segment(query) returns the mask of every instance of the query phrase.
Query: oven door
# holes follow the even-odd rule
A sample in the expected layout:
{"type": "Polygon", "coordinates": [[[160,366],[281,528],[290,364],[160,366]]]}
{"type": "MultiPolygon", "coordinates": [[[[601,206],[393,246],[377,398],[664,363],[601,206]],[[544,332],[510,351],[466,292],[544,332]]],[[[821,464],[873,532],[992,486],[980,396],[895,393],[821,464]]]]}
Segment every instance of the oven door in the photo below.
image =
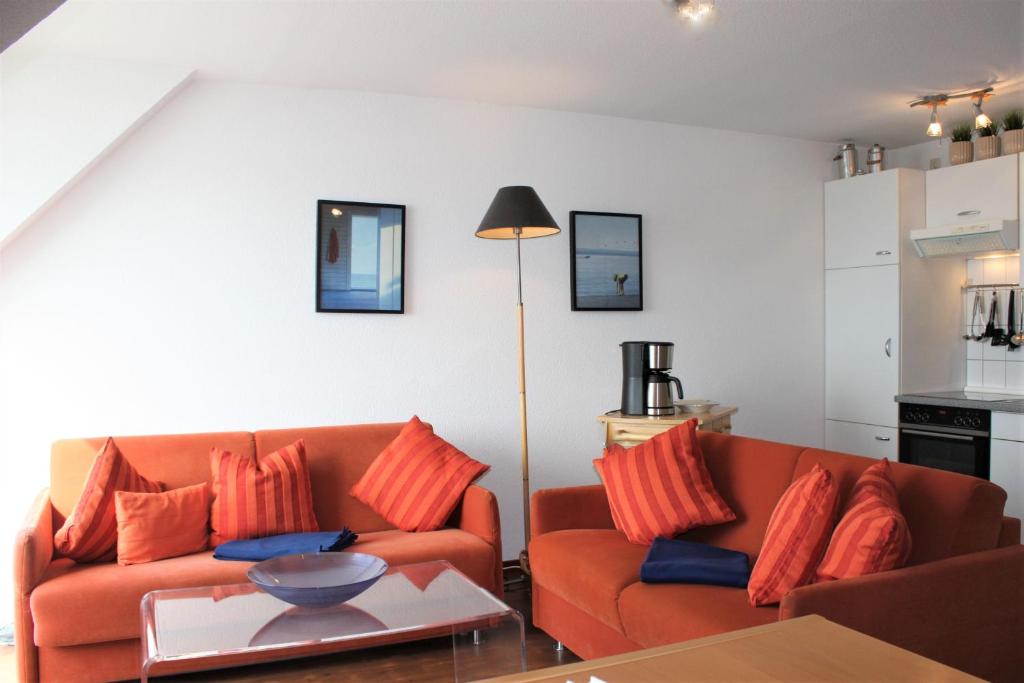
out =
{"type": "Polygon", "coordinates": [[[969,430],[947,429],[937,430],[926,426],[901,424],[899,435],[899,461],[989,479],[990,438],[988,434],[969,430]]]}

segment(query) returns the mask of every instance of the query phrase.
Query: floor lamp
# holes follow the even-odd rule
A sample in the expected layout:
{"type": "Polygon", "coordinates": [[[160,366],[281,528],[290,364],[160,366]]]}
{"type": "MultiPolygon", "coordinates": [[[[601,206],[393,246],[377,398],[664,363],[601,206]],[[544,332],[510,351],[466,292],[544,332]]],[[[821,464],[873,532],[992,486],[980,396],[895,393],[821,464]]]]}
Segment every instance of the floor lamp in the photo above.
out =
{"type": "Polygon", "coordinates": [[[517,288],[518,298],[516,306],[518,333],[519,393],[521,444],[522,488],[525,545],[519,556],[520,566],[528,576],[529,568],[527,550],[530,539],[529,460],[525,371],[524,328],[520,240],[557,234],[561,230],[533,188],[528,186],[507,186],[499,189],[475,233],[477,237],[492,239],[514,239],[516,243],[517,288]]]}

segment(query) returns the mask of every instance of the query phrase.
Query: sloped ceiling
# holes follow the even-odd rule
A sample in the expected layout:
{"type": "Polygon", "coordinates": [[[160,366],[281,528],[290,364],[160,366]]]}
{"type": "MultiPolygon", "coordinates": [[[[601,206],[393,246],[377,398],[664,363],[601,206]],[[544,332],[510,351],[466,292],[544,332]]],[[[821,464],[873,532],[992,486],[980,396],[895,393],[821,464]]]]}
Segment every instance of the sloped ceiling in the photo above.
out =
{"type": "MultiPolygon", "coordinates": [[[[201,77],[412,94],[597,113],[826,141],[848,138],[895,147],[922,141],[928,112],[906,106],[916,95],[996,84],[997,94],[988,107],[997,114],[1022,101],[1024,90],[1024,4],[1019,0],[718,0],[718,21],[698,29],[680,23],[663,0],[418,0],[362,2],[231,2],[70,0],[12,48],[28,53],[51,52],[177,65],[197,69],[201,77]]],[[[943,111],[948,121],[969,116],[969,107],[962,102],[943,111]]]]}

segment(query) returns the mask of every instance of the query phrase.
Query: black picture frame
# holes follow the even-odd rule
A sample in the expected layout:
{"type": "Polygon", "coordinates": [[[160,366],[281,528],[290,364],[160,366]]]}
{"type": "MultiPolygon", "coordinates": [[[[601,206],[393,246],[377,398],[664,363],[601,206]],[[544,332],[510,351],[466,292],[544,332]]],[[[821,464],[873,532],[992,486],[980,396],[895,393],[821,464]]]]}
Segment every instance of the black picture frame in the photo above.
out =
{"type": "MultiPolygon", "coordinates": [[[[319,199],[317,203],[316,280],[315,300],[317,312],[336,313],[371,313],[404,314],[405,288],[406,205],[398,204],[319,199]],[[352,219],[356,217],[372,217],[377,216],[375,273],[353,273],[353,264],[358,258],[367,263],[365,243],[361,254],[356,255],[355,235],[357,231],[352,219]],[[347,247],[342,245],[347,237],[347,247]],[[382,219],[386,221],[386,226],[381,224],[382,219]],[[394,273],[396,262],[398,273],[394,273]]],[[[365,221],[361,231],[374,230],[365,221]]]]}
{"type": "Polygon", "coordinates": [[[572,311],[643,311],[643,273],[642,214],[583,211],[570,211],[570,282],[572,311]],[[628,277],[622,280],[614,277],[608,277],[609,285],[606,292],[602,279],[592,271],[600,268],[599,264],[609,267],[609,271],[613,276],[624,272],[628,277]],[[623,232],[615,236],[616,228],[623,232]],[[634,284],[628,281],[635,275],[634,284]],[[631,246],[635,239],[635,253],[631,246]],[[624,259],[635,260],[632,264],[624,259]]]}

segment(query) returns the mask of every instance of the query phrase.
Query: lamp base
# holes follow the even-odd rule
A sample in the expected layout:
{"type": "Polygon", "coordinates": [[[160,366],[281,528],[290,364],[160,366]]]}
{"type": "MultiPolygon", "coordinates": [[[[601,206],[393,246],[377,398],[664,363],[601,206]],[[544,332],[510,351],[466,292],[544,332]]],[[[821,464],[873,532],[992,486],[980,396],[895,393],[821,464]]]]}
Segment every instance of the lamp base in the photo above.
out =
{"type": "Polygon", "coordinates": [[[529,562],[528,550],[523,549],[519,554],[519,564],[522,571],[526,577],[531,577],[531,572],[529,562]]]}

